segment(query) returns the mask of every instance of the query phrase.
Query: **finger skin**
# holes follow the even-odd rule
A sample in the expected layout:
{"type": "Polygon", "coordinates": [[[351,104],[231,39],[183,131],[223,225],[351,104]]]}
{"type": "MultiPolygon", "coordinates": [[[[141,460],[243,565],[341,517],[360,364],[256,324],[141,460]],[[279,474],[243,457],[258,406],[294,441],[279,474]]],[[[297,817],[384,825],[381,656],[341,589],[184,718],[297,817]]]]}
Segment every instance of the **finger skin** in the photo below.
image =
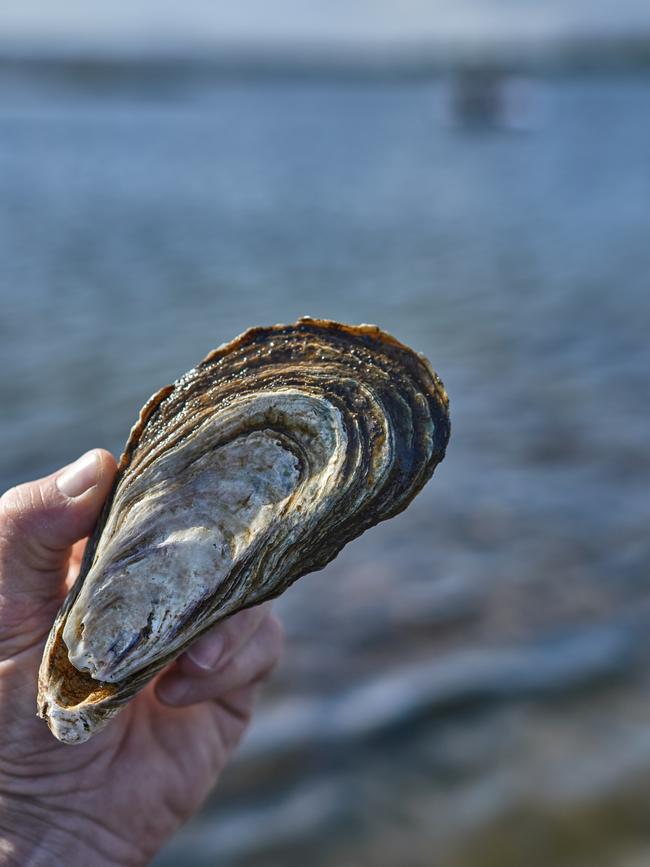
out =
{"type": "Polygon", "coordinates": [[[112,483],[116,467],[115,458],[104,449],[96,449],[97,463],[95,483],[77,497],[66,496],[57,486],[56,482],[68,468],[64,468],[42,479],[16,486],[5,493],[0,499],[0,592],[4,596],[49,592],[46,579],[60,573],[68,561],[71,545],[91,532],[112,483]]]}
{"type": "Polygon", "coordinates": [[[268,612],[246,644],[215,672],[210,675],[203,674],[195,676],[185,674],[177,667],[163,677],[157,685],[157,695],[164,703],[179,706],[185,706],[218,699],[226,694],[257,682],[267,676],[277,664],[280,658],[283,644],[283,630],[280,622],[274,614],[268,612]]]}
{"type": "Polygon", "coordinates": [[[95,455],[94,471],[85,473],[86,489],[70,497],[58,488],[57,481],[78,462],[41,479],[23,484],[9,490],[0,499],[0,659],[4,659],[41,641],[51,626],[56,612],[65,594],[71,545],[88,535],[96,522],[113,481],[117,463],[112,455],[101,449],[96,449],[84,456],[88,468],[88,455],[95,455]]]}
{"type": "Polygon", "coordinates": [[[233,751],[240,741],[250,722],[258,684],[250,684],[222,695],[213,702],[214,710],[219,720],[219,726],[225,747],[229,753],[233,751]]]}
{"type": "Polygon", "coordinates": [[[72,548],[70,558],[70,566],[74,567],[78,570],[80,567],[87,542],[87,538],[83,538],[75,543],[72,548]]]}
{"type": "Polygon", "coordinates": [[[218,624],[203,635],[178,659],[178,666],[183,673],[192,676],[208,676],[220,669],[248,642],[270,611],[271,602],[241,611],[218,624]]]}

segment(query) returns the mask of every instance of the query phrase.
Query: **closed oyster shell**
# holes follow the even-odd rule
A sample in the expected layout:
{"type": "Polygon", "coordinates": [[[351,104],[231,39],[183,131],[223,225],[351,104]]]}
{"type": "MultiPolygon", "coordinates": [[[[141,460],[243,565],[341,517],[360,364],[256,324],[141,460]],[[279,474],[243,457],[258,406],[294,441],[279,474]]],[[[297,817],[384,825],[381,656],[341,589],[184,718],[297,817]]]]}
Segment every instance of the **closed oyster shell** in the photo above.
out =
{"type": "Polygon", "coordinates": [[[154,395],[144,407],[122,454],[114,485],[86,550],[80,573],[57,616],[46,645],[39,675],[38,711],[59,741],[79,744],[98,732],[145,684],[205,630],[235,612],[281,594],[294,580],[327,564],[351,540],[371,526],[402,511],[428,479],[444,454],[449,435],[448,402],[444,387],[425,359],[373,325],[350,326],[305,317],[294,324],[252,329],[210,353],[197,367],[154,395]]]}

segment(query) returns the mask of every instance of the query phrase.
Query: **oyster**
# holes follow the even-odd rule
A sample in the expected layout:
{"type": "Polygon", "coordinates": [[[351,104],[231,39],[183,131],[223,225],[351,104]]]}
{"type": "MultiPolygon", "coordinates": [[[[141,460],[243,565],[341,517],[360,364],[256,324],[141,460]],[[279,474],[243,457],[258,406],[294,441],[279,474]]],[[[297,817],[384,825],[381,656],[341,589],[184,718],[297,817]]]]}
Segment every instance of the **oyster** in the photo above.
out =
{"type": "Polygon", "coordinates": [[[205,630],[232,613],[281,594],[294,580],[327,564],[351,540],[371,526],[402,511],[429,478],[444,454],[449,435],[448,400],[441,382],[425,359],[373,325],[350,326],[306,317],[291,325],[255,328],[213,351],[195,368],[153,396],[144,407],[122,454],[114,486],[86,549],[78,579],[58,613],[46,645],[39,675],[38,711],[59,741],[81,743],[99,731],[145,684],[205,630]]]}

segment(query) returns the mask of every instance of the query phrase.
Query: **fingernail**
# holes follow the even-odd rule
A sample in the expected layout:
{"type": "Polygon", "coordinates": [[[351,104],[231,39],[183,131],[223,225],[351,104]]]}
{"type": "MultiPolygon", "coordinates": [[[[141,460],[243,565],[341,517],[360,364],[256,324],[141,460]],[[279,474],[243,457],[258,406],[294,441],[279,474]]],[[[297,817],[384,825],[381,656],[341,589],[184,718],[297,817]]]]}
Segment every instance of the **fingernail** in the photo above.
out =
{"type": "Polygon", "coordinates": [[[162,681],[158,686],[156,691],[160,700],[167,704],[174,705],[179,704],[187,694],[189,688],[189,684],[185,679],[178,677],[171,677],[162,681]]]}
{"type": "Polygon", "coordinates": [[[220,632],[198,641],[197,644],[187,651],[187,656],[199,667],[207,671],[215,670],[218,664],[221,660],[225,645],[224,639],[220,632]]]}
{"type": "Polygon", "coordinates": [[[78,497],[97,483],[99,472],[99,457],[97,451],[93,450],[86,453],[68,468],[61,473],[56,480],[57,487],[66,496],[71,498],[78,497]]]}

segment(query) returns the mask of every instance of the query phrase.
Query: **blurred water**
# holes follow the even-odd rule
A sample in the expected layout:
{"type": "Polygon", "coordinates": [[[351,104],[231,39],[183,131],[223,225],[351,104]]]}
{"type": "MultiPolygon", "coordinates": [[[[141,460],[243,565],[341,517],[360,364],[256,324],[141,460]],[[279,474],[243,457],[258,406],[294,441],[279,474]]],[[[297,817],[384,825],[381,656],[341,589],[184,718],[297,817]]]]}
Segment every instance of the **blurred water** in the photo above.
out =
{"type": "Polygon", "coordinates": [[[147,396],[249,325],[292,320],[302,314],[376,323],[428,355],[451,394],[453,432],[448,457],[410,510],[352,544],[327,570],[303,580],[279,602],[288,629],[288,653],[236,765],[204,813],[160,855],[159,865],[445,865],[591,867],[648,863],[650,752],[647,671],[650,388],[650,78],[557,79],[539,84],[540,122],[528,131],[465,129],[444,122],[444,82],[226,82],[206,77],[173,92],[103,85],[95,90],[0,81],[0,402],[1,486],[49,472],[92,445],[118,451],[147,396]]]}

